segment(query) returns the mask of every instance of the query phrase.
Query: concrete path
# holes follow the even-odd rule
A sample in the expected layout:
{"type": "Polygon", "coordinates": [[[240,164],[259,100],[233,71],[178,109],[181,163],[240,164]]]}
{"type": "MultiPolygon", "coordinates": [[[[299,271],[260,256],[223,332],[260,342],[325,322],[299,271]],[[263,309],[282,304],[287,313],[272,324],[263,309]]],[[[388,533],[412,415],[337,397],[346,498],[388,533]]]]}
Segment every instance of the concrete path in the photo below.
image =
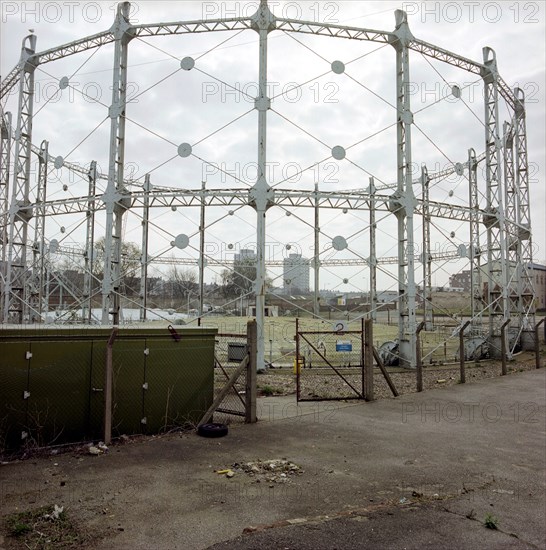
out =
{"type": "Polygon", "coordinates": [[[2,515],[24,507],[61,503],[102,537],[90,546],[95,549],[178,549],[231,548],[235,549],[468,548],[545,548],[546,368],[372,403],[343,403],[327,402],[296,404],[293,398],[260,398],[258,424],[233,426],[228,436],[214,441],[191,434],[158,438],[113,448],[108,454],[97,457],[58,456],[0,467],[3,492],[0,507],[2,515]],[[243,472],[230,479],[214,472],[242,462],[285,458],[301,466],[305,472],[288,483],[258,483],[243,472]],[[484,525],[487,516],[499,529],[487,529],[484,525]],[[65,479],[63,488],[56,482],[65,479]]]}

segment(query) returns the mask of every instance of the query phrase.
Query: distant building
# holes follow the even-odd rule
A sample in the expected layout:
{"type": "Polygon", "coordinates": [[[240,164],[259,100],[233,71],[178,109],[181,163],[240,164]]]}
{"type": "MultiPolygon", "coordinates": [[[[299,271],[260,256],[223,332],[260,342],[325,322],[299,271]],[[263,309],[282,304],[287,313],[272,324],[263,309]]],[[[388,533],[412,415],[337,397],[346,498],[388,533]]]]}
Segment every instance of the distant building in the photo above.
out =
{"type": "Polygon", "coordinates": [[[303,258],[301,254],[290,254],[289,257],[284,259],[283,264],[283,291],[289,294],[295,294],[308,293],[310,289],[310,264],[309,259],[303,258]]]}
{"type": "Polygon", "coordinates": [[[541,265],[537,264],[530,264],[530,274],[533,282],[534,288],[536,295],[536,309],[541,310],[546,310],[546,266],[541,265]]]}
{"type": "Polygon", "coordinates": [[[449,277],[449,286],[453,288],[463,289],[464,291],[471,292],[471,274],[470,270],[464,270],[459,273],[453,275],[449,277]]]}
{"type": "MultiPolygon", "coordinates": [[[[536,296],[536,309],[541,310],[546,310],[546,266],[534,263],[529,265],[529,272],[536,296]]],[[[462,289],[467,292],[471,292],[471,274],[470,270],[464,270],[459,273],[450,276],[449,281],[450,287],[455,288],[462,289]]],[[[482,286],[487,282],[487,266],[482,264],[481,271],[482,286]]]]}

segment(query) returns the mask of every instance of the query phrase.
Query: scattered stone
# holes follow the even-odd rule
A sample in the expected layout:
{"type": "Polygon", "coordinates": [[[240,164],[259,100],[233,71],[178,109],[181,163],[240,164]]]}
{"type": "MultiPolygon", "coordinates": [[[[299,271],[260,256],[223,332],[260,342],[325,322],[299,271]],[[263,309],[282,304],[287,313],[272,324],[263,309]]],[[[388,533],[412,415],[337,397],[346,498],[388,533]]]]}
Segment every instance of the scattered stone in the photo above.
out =
{"type": "Polygon", "coordinates": [[[232,470],[230,470],[226,473],[226,477],[228,478],[232,478],[236,475],[235,474],[232,470]]]}
{"type": "Polygon", "coordinates": [[[88,449],[88,454],[96,456],[102,454],[102,451],[97,447],[93,446],[89,446],[88,449]]]}

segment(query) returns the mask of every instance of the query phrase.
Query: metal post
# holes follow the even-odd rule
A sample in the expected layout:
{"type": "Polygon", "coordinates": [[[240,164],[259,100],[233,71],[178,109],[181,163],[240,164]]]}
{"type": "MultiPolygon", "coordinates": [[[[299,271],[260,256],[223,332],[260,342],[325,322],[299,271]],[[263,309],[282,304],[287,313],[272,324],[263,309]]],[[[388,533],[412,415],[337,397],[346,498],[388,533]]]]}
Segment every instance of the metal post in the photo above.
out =
{"type": "Polygon", "coordinates": [[[399,303],[399,353],[401,366],[416,367],[416,325],[415,304],[416,292],[414,276],[414,245],[413,214],[415,203],[415,197],[413,191],[411,145],[411,126],[413,122],[413,115],[410,108],[410,93],[409,54],[408,45],[413,38],[407,22],[407,14],[401,10],[396,10],[396,27],[392,44],[396,51],[397,123],[397,190],[390,203],[391,211],[396,215],[398,223],[398,263],[399,303]]]}
{"type": "Polygon", "coordinates": [[[506,376],[507,372],[507,363],[506,365],[508,350],[506,339],[506,328],[510,323],[510,318],[502,324],[501,329],[501,374],[506,376]]]}
{"type": "Polygon", "coordinates": [[[32,215],[32,211],[27,209],[29,205],[31,148],[34,95],[34,73],[36,66],[32,57],[35,52],[37,37],[32,34],[23,39],[19,69],[19,93],[14,164],[18,168],[14,170],[9,219],[9,235],[4,298],[4,322],[22,323],[28,311],[27,293],[28,289],[27,251],[28,231],[28,224],[32,215]]]}
{"type": "Polygon", "coordinates": [[[257,328],[255,320],[252,320],[247,323],[247,334],[249,361],[248,362],[246,374],[245,399],[245,423],[255,423],[257,420],[256,401],[257,395],[257,372],[256,359],[257,355],[256,351],[257,345],[257,328]]]}
{"type": "Polygon", "coordinates": [[[422,355],[420,335],[421,331],[426,328],[426,322],[424,321],[418,325],[416,332],[417,357],[416,380],[416,388],[417,392],[423,391],[423,380],[422,359],[422,355]]]}
{"type": "Polygon", "coordinates": [[[114,328],[111,333],[106,348],[105,374],[104,401],[104,441],[108,446],[111,442],[112,427],[113,393],[113,347],[114,341],[117,335],[117,328],[114,328]]]}
{"type": "Polygon", "coordinates": [[[118,325],[120,310],[120,273],[122,227],[123,214],[130,205],[124,183],[125,114],[127,89],[127,72],[128,44],[132,37],[131,28],[129,21],[130,3],[124,2],[118,5],[117,16],[112,31],[115,36],[115,50],[112,93],[112,101],[109,112],[111,120],[108,183],[103,198],[106,208],[105,253],[104,266],[104,273],[102,285],[102,324],[118,325]]]}
{"type": "Polygon", "coordinates": [[[270,100],[267,95],[267,43],[268,33],[275,28],[275,18],[269,9],[265,0],[261,0],[259,9],[252,18],[252,28],[259,33],[259,94],[255,101],[255,107],[258,112],[258,176],[256,184],[249,190],[249,203],[255,208],[257,215],[257,247],[255,288],[257,335],[257,371],[265,371],[265,287],[266,269],[265,265],[266,227],[266,210],[273,205],[274,193],[267,181],[266,172],[267,112],[270,108],[270,100]]]}
{"type": "Polygon", "coordinates": [[[145,323],[147,316],[148,274],[148,265],[149,261],[148,256],[149,228],[149,196],[152,186],[150,180],[150,174],[146,174],[143,187],[144,191],[144,198],[142,222],[142,240],[140,262],[140,291],[139,295],[140,299],[140,321],[145,323]]]}
{"type": "Polygon", "coordinates": [[[205,258],[205,189],[206,183],[202,181],[202,191],[200,213],[200,223],[199,227],[200,237],[200,245],[198,265],[199,269],[199,299],[198,312],[199,318],[203,316],[204,300],[204,280],[205,258]]]}
{"type": "Polygon", "coordinates": [[[369,183],[369,191],[370,199],[368,205],[369,205],[370,245],[370,256],[369,260],[370,276],[370,284],[369,291],[370,295],[369,300],[371,314],[370,316],[371,320],[375,322],[377,318],[377,266],[376,243],[376,227],[375,204],[375,190],[374,178],[370,176],[369,183]]]}
{"type": "Polygon", "coordinates": [[[364,328],[365,336],[364,334],[365,348],[364,371],[364,385],[363,389],[364,399],[367,401],[374,401],[373,368],[374,364],[373,343],[373,321],[367,318],[364,322],[364,328]]]}
{"type": "Polygon", "coordinates": [[[318,183],[315,183],[315,197],[314,212],[315,216],[314,225],[314,262],[313,266],[314,270],[314,299],[313,306],[315,319],[319,318],[320,314],[320,291],[319,286],[320,282],[319,278],[320,270],[320,245],[319,206],[318,183]]]}
{"type": "MultiPolygon", "coordinates": [[[[539,329],[540,325],[544,323],[546,327],[546,318],[544,318],[535,324],[534,330],[535,348],[535,361],[537,369],[541,368],[540,354],[540,350],[539,329]]],[[[545,335],[545,342],[546,340],[546,333],[545,335]]]]}
{"type": "Polygon", "coordinates": [[[467,321],[461,328],[459,331],[459,352],[460,374],[460,383],[466,383],[465,366],[465,356],[464,337],[464,333],[466,329],[471,323],[471,321],[467,321]]]}

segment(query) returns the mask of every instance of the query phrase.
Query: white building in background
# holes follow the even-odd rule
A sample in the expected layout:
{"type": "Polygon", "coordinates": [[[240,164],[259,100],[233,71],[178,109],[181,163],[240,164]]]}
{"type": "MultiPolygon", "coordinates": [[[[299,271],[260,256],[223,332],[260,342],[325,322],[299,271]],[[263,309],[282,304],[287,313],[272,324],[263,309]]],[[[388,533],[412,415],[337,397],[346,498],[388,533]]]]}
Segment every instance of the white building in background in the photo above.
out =
{"type": "Polygon", "coordinates": [[[303,258],[301,254],[295,254],[293,253],[283,260],[283,289],[285,293],[292,294],[307,293],[310,289],[310,263],[309,259],[303,258]]]}

